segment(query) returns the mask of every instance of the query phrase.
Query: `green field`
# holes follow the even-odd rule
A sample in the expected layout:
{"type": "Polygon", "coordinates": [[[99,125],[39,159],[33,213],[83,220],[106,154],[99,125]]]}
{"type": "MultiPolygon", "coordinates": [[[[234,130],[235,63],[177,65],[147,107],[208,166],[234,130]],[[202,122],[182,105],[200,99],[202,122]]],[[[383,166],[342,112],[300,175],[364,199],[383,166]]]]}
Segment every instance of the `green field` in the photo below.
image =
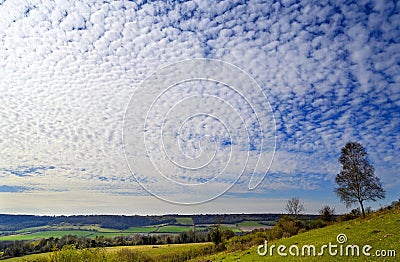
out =
{"type": "Polygon", "coordinates": [[[48,229],[51,227],[49,226],[37,226],[39,227],[34,227],[26,228],[15,231],[17,233],[21,233],[32,232],[39,231],[43,230],[48,229]]]}
{"type": "MultiPolygon", "coordinates": [[[[257,255],[257,246],[250,249],[230,253],[224,252],[204,258],[204,261],[276,261],[280,260],[289,261],[308,261],[312,260],[335,261],[399,261],[400,253],[400,235],[399,231],[400,225],[400,209],[384,213],[379,213],[373,214],[365,219],[360,218],[355,220],[333,224],[324,228],[312,230],[289,238],[285,238],[268,243],[269,249],[272,245],[276,245],[272,255],[268,254],[264,256],[257,255]],[[328,245],[330,241],[334,245],[341,246],[337,241],[338,234],[345,234],[348,240],[342,244],[343,252],[340,257],[340,247],[338,247],[337,256],[331,256],[326,248],[322,256],[318,256],[323,245],[328,245]],[[345,252],[347,245],[358,245],[360,249],[360,256],[345,256],[345,252]],[[316,248],[316,256],[307,256],[307,249],[305,249],[306,256],[301,256],[301,251],[304,245],[314,245],[316,248]],[[387,253],[394,249],[397,257],[377,257],[374,252],[381,249],[387,253]],[[300,256],[291,256],[288,250],[293,245],[297,246],[300,250],[300,256]],[[286,248],[284,252],[288,254],[285,258],[277,254],[277,246],[284,245],[286,248]],[[363,256],[362,251],[363,245],[369,245],[373,248],[369,252],[372,256],[363,256]]],[[[295,252],[295,248],[293,248],[292,252],[295,252]]],[[[349,254],[352,254],[350,249],[349,254]]]]}
{"type": "Polygon", "coordinates": [[[191,243],[189,244],[178,244],[156,245],[151,245],[133,246],[129,246],[109,247],[105,249],[109,252],[115,252],[122,249],[128,249],[135,250],[146,253],[146,254],[151,256],[155,256],[176,252],[181,252],[188,251],[192,249],[198,247],[211,246],[214,244],[210,243],[191,243]]]}
{"type": "Polygon", "coordinates": [[[174,233],[187,232],[193,227],[187,226],[163,226],[158,229],[157,233],[174,233]]]}
{"type": "Polygon", "coordinates": [[[150,226],[146,227],[131,227],[125,230],[121,231],[121,232],[138,233],[147,233],[156,232],[159,227],[160,226],[150,226]]]}
{"type": "Polygon", "coordinates": [[[238,227],[247,227],[251,226],[249,227],[258,226],[264,226],[257,221],[244,221],[239,223],[238,222],[238,227]]]}
{"type": "Polygon", "coordinates": [[[235,233],[238,233],[243,232],[241,230],[236,227],[237,226],[233,224],[231,225],[224,224],[223,226],[222,224],[222,228],[231,230],[235,233]]]}
{"type": "Polygon", "coordinates": [[[194,223],[193,224],[193,219],[189,217],[178,217],[177,219],[176,217],[176,222],[181,225],[193,225],[194,223]]]}
{"type": "Polygon", "coordinates": [[[21,234],[4,236],[0,237],[0,241],[4,241],[13,240],[13,241],[18,240],[30,240],[42,238],[51,238],[49,237],[59,238],[65,235],[72,235],[89,237],[89,236],[94,233],[92,231],[80,230],[58,230],[54,231],[47,231],[39,232],[28,234],[21,234]]]}

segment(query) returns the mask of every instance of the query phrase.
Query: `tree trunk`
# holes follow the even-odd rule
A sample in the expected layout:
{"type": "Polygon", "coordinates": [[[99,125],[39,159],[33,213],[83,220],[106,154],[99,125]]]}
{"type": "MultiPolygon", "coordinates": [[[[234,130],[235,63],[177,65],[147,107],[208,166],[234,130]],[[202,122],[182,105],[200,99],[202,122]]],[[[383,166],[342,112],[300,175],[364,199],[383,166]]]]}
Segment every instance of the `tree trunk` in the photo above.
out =
{"type": "Polygon", "coordinates": [[[363,203],[362,201],[359,201],[360,204],[363,217],[364,219],[365,217],[365,212],[364,208],[363,203]]]}

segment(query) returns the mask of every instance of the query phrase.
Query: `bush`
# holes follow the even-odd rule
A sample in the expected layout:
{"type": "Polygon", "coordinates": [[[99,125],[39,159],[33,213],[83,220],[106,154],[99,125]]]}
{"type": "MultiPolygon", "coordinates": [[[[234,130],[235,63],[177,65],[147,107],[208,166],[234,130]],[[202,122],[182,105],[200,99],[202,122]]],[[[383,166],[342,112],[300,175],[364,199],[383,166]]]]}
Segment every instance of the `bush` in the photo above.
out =
{"type": "Polygon", "coordinates": [[[333,222],[335,219],[335,208],[331,208],[329,205],[325,205],[320,211],[319,209],[319,213],[322,220],[328,222],[333,222]]]}
{"type": "Polygon", "coordinates": [[[283,216],[276,224],[273,229],[273,232],[276,227],[275,233],[276,232],[277,233],[276,237],[281,238],[278,236],[285,237],[289,237],[297,234],[300,228],[298,225],[302,223],[301,222],[292,217],[287,216],[283,216]]]}
{"type": "Polygon", "coordinates": [[[219,225],[216,225],[209,233],[209,239],[217,246],[220,244],[224,244],[224,243],[235,235],[233,231],[230,229],[223,228],[219,225]]]}
{"type": "Polygon", "coordinates": [[[325,221],[321,219],[315,219],[317,220],[313,220],[310,224],[310,229],[314,229],[321,228],[325,227],[327,225],[327,221],[325,221]]]}
{"type": "Polygon", "coordinates": [[[361,211],[357,208],[358,209],[352,209],[350,213],[339,216],[338,221],[340,221],[340,222],[352,220],[357,218],[361,215],[361,211]]]}
{"type": "Polygon", "coordinates": [[[268,240],[272,240],[272,230],[257,230],[250,234],[242,236],[237,236],[233,237],[226,243],[226,247],[228,251],[233,252],[231,251],[243,250],[247,249],[253,246],[263,244],[266,239],[268,240]]]}
{"type": "Polygon", "coordinates": [[[75,245],[71,244],[72,245],[64,245],[64,247],[60,250],[56,250],[52,252],[49,256],[49,260],[52,262],[67,262],[84,261],[91,262],[100,261],[107,256],[107,252],[104,249],[100,248],[86,249],[88,248],[82,249],[77,249],[75,245]]]}

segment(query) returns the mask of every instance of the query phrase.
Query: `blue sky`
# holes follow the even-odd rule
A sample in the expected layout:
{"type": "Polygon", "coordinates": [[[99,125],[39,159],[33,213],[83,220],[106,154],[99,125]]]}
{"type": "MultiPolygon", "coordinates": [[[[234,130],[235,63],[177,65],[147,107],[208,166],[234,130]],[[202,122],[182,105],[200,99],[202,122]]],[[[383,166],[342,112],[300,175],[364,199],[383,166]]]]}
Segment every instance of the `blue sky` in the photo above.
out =
{"type": "MultiPolygon", "coordinates": [[[[282,212],[286,199],[296,196],[303,200],[307,212],[314,213],[325,204],[334,205],[339,212],[347,211],[333,193],[334,178],[341,168],[337,161],[341,149],[347,141],[357,141],[364,145],[387,193],[386,199],[370,205],[379,207],[399,198],[400,110],[400,6],[397,1],[222,1],[218,3],[203,1],[183,1],[179,3],[111,1],[102,3],[97,1],[0,1],[0,136],[0,213],[64,214],[110,213],[119,214],[207,213],[230,212],[282,212]],[[212,81],[181,84],[173,87],[154,100],[159,93],[142,85],[152,74],[181,61],[206,58],[227,63],[243,70],[260,86],[259,90],[249,83],[233,89],[212,81]],[[221,197],[200,205],[176,205],[157,199],[138,184],[137,179],[166,200],[189,202],[192,191],[164,184],[160,176],[140,160],[130,163],[131,171],[125,160],[123,129],[127,128],[126,117],[134,124],[148,123],[144,141],[150,153],[140,146],[128,148],[128,159],[138,159],[142,156],[160,165],[165,176],[181,183],[211,179],[221,172],[220,177],[198,194],[200,200],[221,192],[235,182],[234,186],[221,197]],[[166,150],[176,154],[171,159],[197,164],[217,152],[214,164],[192,177],[184,170],[170,168],[160,147],[159,130],[163,126],[165,137],[174,136],[178,116],[191,120],[182,123],[179,135],[166,141],[166,150]],[[269,170],[261,184],[253,191],[248,191],[248,182],[253,173],[259,180],[269,170]],[[255,172],[241,168],[247,155],[251,164],[261,157],[255,172]],[[246,141],[245,131],[250,132],[251,150],[244,150],[246,141]],[[144,107],[155,101],[154,111],[146,111],[144,107]],[[259,127],[266,128],[261,138],[256,134],[259,127]],[[206,158],[190,162],[190,157],[196,160],[201,151],[206,158]],[[263,151],[258,151],[262,138],[266,138],[263,151]],[[245,129],[239,128],[241,119],[248,124],[245,129]],[[164,112],[170,112],[172,117],[166,122],[164,112]],[[276,134],[275,156],[271,164],[274,142],[276,134]],[[243,97],[255,108],[248,107],[243,97]],[[231,158],[230,149],[237,154],[231,158]],[[139,93],[144,99],[135,99],[139,93]],[[150,112],[146,120],[143,113],[150,112]]],[[[135,141],[142,136],[140,128],[130,138],[135,141]]]]}

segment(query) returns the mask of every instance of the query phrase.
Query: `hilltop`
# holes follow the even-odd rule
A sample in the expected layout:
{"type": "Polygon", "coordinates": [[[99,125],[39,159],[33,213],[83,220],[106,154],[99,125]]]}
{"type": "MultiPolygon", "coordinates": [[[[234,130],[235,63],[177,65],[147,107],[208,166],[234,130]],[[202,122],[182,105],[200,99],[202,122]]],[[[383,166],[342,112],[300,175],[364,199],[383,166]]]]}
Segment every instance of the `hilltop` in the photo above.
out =
{"type": "MultiPolygon", "coordinates": [[[[225,251],[196,261],[275,261],[279,260],[292,261],[308,261],[318,259],[323,259],[323,261],[398,261],[400,254],[400,234],[398,230],[400,227],[400,208],[385,210],[373,213],[364,218],[356,218],[358,219],[342,222],[338,222],[323,228],[312,230],[290,237],[267,242],[268,251],[263,257],[257,253],[258,246],[256,245],[248,249],[237,251],[225,251]],[[337,255],[329,255],[329,243],[338,247],[332,246],[331,254],[334,254],[337,249],[337,255]],[[299,250],[299,256],[292,256],[289,251],[296,254],[296,246],[299,250]],[[281,253],[286,254],[286,257],[279,255],[277,249],[281,246],[281,253]],[[316,247],[316,255],[312,256],[313,252],[311,245],[316,247]],[[359,246],[359,256],[356,255],[357,251],[355,245],[359,246]],[[275,246],[271,255],[271,248],[273,244],[275,246]],[[305,255],[302,257],[302,250],[303,246],[305,255]],[[321,251],[322,245],[328,245],[321,251]],[[368,256],[363,253],[363,247],[365,252],[368,256]],[[308,256],[309,248],[311,253],[308,256]],[[317,255],[322,252],[324,255],[317,255]]],[[[259,249],[261,253],[265,252],[265,240],[263,240],[259,249]]],[[[259,238],[260,233],[253,233],[252,238],[259,238]]]]}

